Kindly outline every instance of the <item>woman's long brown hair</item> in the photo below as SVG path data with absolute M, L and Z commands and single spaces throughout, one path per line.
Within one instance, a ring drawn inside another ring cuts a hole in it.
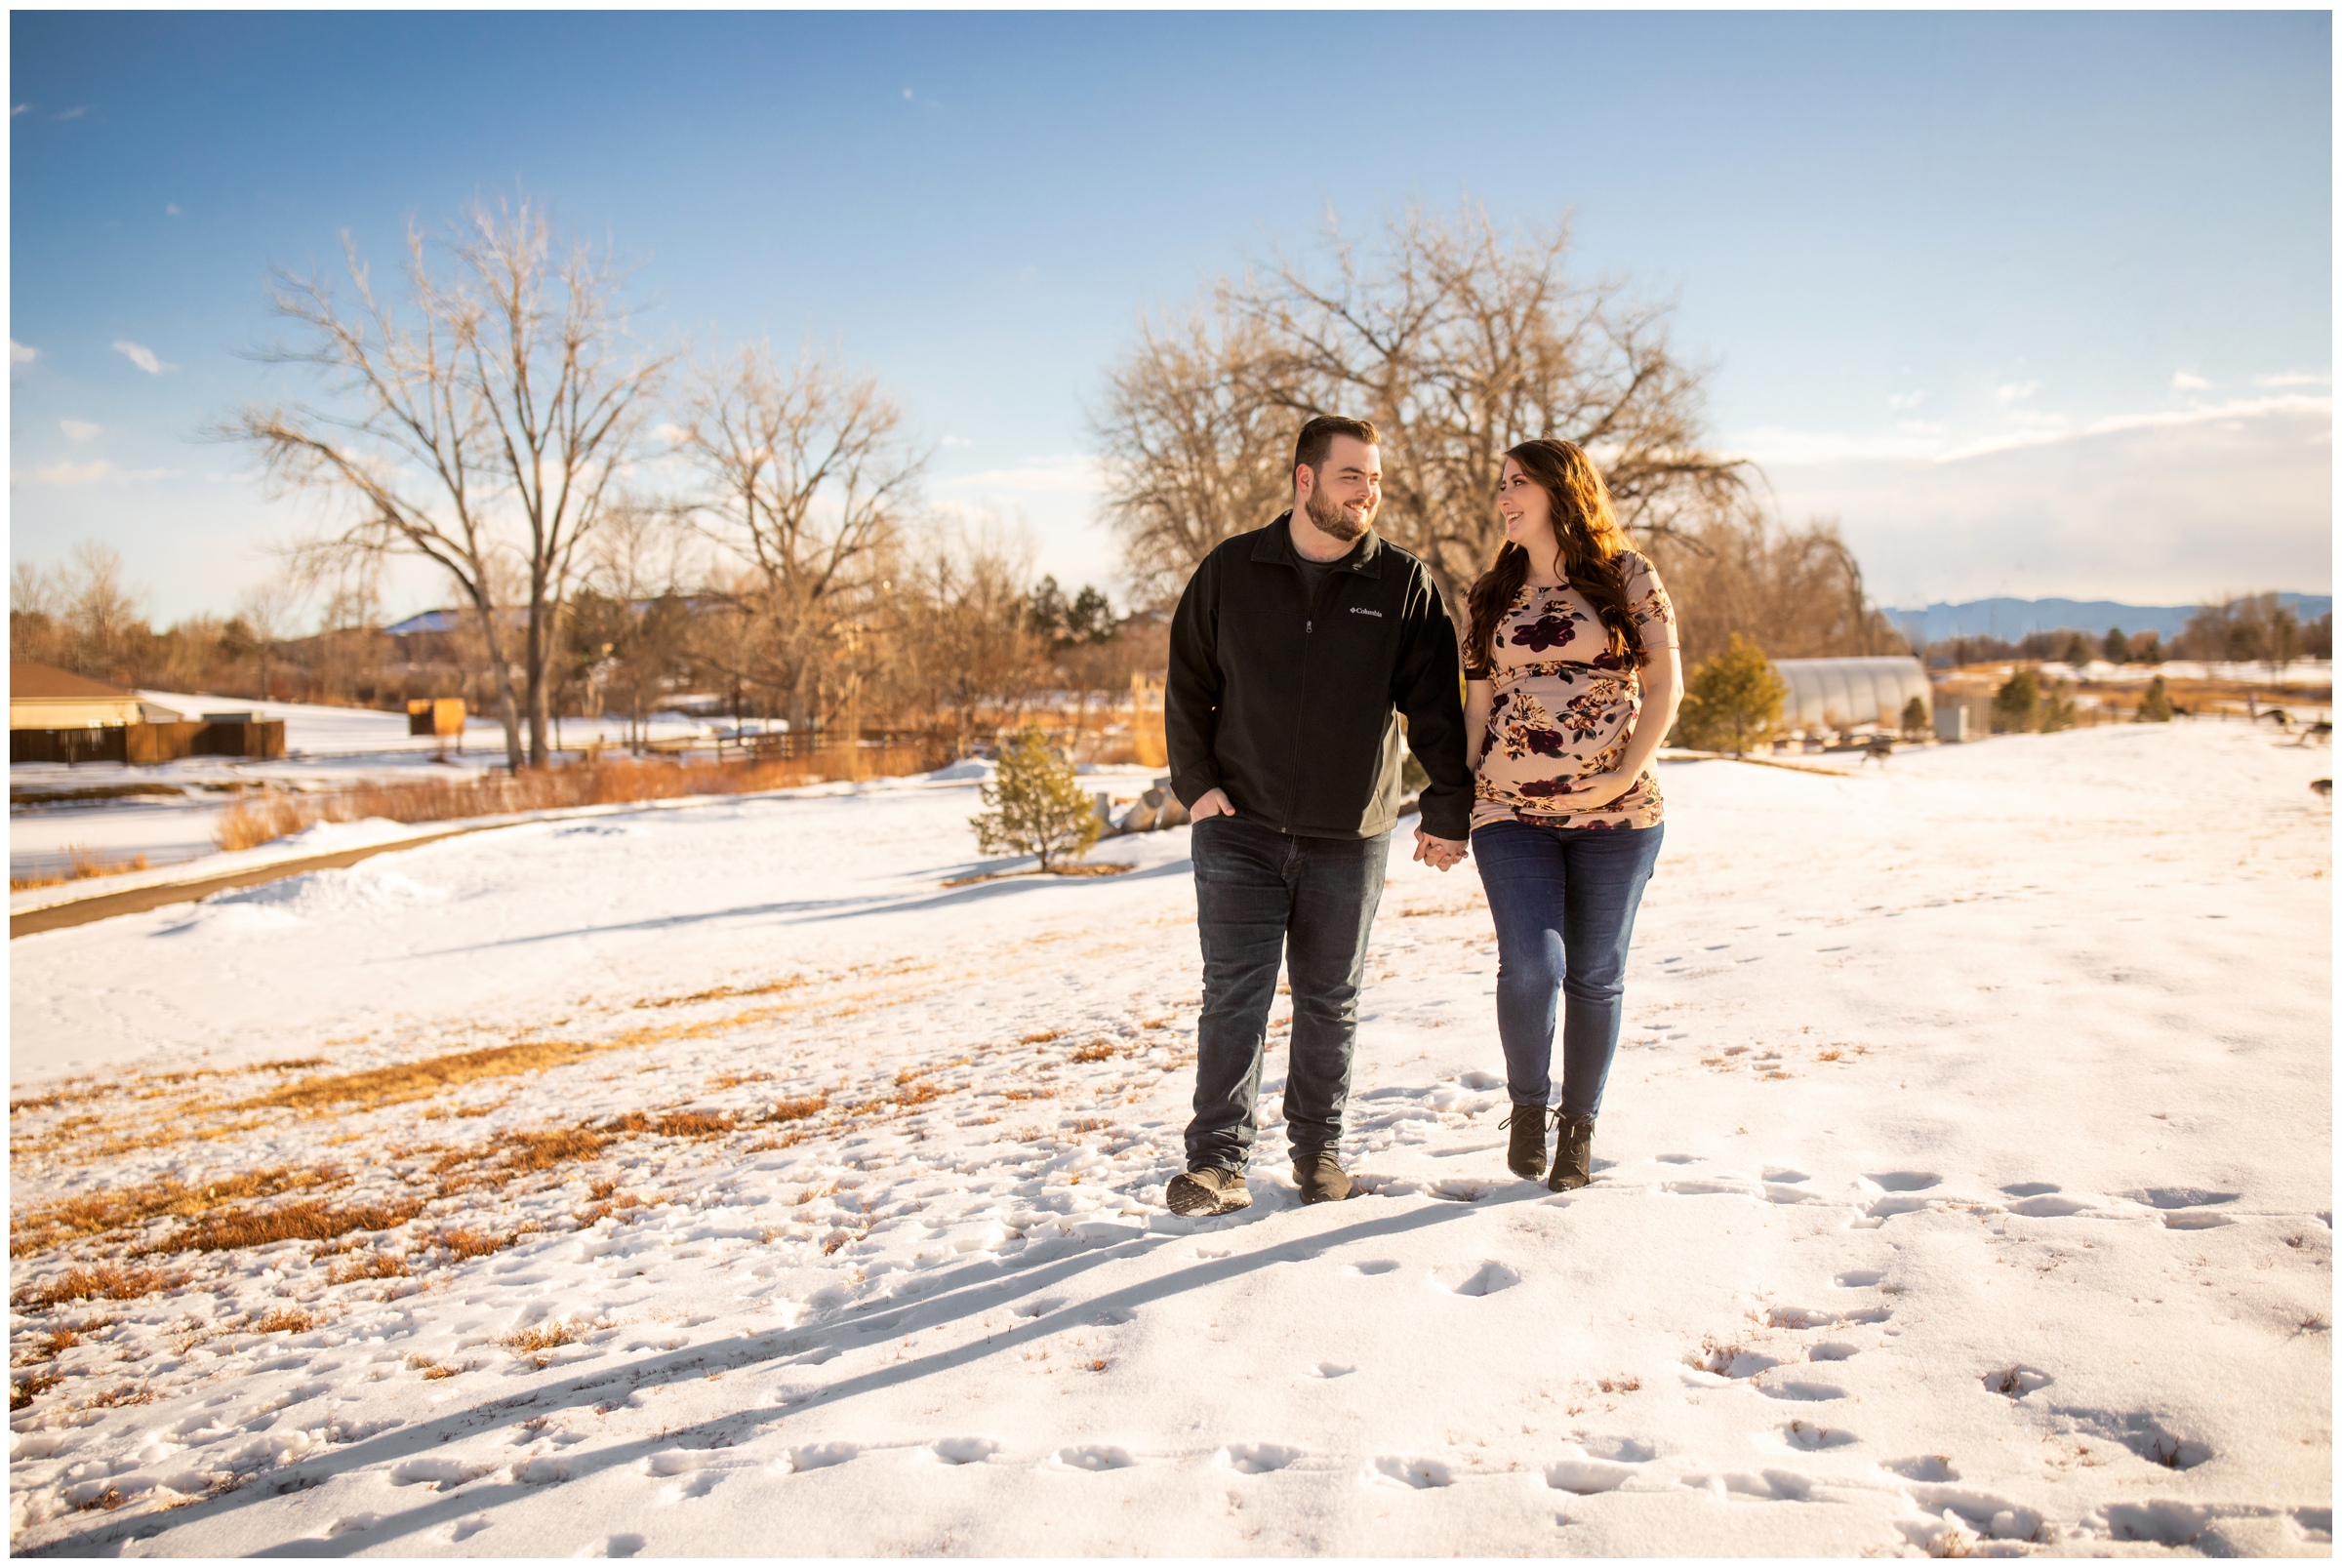
M 1504 454 L 1547 493 L 1557 550 L 1555 573 L 1590 600 L 1605 631 L 1610 657 L 1620 668 L 1641 668 L 1647 657 L 1630 615 L 1625 592 L 1623 558 L 1630 545 L 1614 515 L 1606 483 L 1582 447 L 1564 440 L 1542 438 L 1519 444 Z M 1531 563 L 1527 549 L 1508 540 L 1500 547 L 1494 561 L 1468 591 L 1470 625 L 1464 654 L 1467 668 L 1492 668 L 1495 632 L 1526 581 Z

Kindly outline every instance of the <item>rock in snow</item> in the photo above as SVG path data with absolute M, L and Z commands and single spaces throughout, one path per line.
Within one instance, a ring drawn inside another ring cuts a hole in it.
M 1272 1021 L 1250 1211 L 1195 1224 L 1160 1206 L 1181 1156 L 1198 990 L 1185 828 L 1107 845 L 1127 875 L 967 884 L 973 789 L 865 787 L 515 827 L 12 945 L 12 1549 L 75 1554 L 2009 1554 L 2174 1549 L 2323 1555 L 2331 1550 L 2330 815 L 2304 785 L 2331 760 L 2231 724 L 2111 727 L 1907 753 L 1862 778 L 1707 762 L 1667 765 L 1668 845 L 1641 917 L 1590 1188 L 1560 1197 L 1506 1174 L 1491 930 L 1474 870 L 1438 875 L 1394 854 L 1374 940 L 1345 1151 L 1365 1191 L 1346 1205 L 1297 1206 L 1278 1114 L 1288 1000 Z

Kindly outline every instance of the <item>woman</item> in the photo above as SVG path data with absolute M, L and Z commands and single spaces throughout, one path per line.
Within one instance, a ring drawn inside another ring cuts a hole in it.
M 1564 998 L 1561 1094 L 1549 1187 L 1565 1191 L 1590 1182 L 1593 1128 L 1620 1029 L 1625 963 L 1635 911 L 1663 841 L 1661 792 L 1648 765 L 1673 722 L 1683 691 L 1672 605 L 1650 562 L 1628 547 L 1599 472 L 1575 443 L 1540 438 L 1506 454 L 1498 502 L 1508 540 L 1472 590 L 1465 657 L 1468 755 L 1477 777 L 1471 838 L 1499 940 L 1498 1018 L 1513 1105 L 1508 1165 L 1523 1179 L 1544 1175 L 1556 997 Z

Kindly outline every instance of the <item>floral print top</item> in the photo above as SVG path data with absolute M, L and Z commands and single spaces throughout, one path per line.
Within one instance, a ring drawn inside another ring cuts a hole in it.
M 1478 765 L 1472 826 L 1512 820 L 1556 827 L 1650 827 L 1662 822 L 1662 800 L 1655 773 L 1647 770 L 1628 790 L 1595 811 L 1572 811 L 1567 799 L 1575 780 L 1608 771 L 1618 763 L 1640 710 L 1643 691 L 1638 671 L 1612 657 L 1596 611 L 1584 595 L 1565 583 L 1555 587 L 1524 585 L 1492 639 L 1493 668 L 1466 670 L 1467 679 L 1491 681 L 1494 691 Z M 1677 642 L 1673 606 L 1650 561 L 1631 550 L 1622 559 L 1628 610 L 1646 649 L 1664 649 Z

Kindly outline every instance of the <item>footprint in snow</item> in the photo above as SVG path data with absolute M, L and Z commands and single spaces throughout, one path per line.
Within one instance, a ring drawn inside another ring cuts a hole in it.
M 1389 1260 L 1373 1260 L 1346 1266 L 1346 1271 L 1362 1276 L 1377 1276 L 1394 1271 L 1401 1266 L 1397 1262 Z
M 1987 1390 L 2017 1400 L 2054 1382 L 2048 1375 L 2026 1365 L 2014 1365 L 1985 1374 L 1982 1382 Z
M 1891 1461 L 1884 1466 L 1886 1469 L 1907 1479 L 1929 1483 L 1947 1483 L 1958 1480 L 1958 1473 L 1952 1466 L 1947 1456 L 1929 1455 Z
M 1058 1467 L 1088 1472 L 1099 1472 L 1136 1467 L 1140 1462 L 1127 1450 L 1115 1445 L 1085 1445 L 1059 1449 L 1052 1457 L 1050 1463 Z
M 1475 1266 L 1463 1266 L 1436 1271 L 1433 1283 L 1457 1296 L 1482 1298 L 1496 1294 L 1519 1283 L 1521 1278 L 1517 1271 L 1503 1264 L 1487 1260 Z
M 1829 1427 L 1801 1419 L 1795 1419 L 1782 1428 L 1782 1434 L 1791 1447 L 1805 1451 L 1817 1451 L 1851 1445 L 1860 1440 L 1855 1435 L 1842 1429 Z
M 1213 1462 L 1239 1474 L 1256 1475 L 1284 1469 L 1303 1457 L 1303 1451 L 1289 1446 L 1266 1443 L 1228 1444 L 1215 1453 Z
M 1877 1286 L 1884 1277 L 1883 1271 L 1876 1269 L 1856 1269 L 1843 1272 L 1836 1276 L 1835 1283 L 1843 1288 L 1856 1289 Z
M 1909 1192 L 1928 1189 L 1940 1185 L 1941 1177 L 1935 1173 L 1922 1171 L 1891 1171 L 1867 1175 L 1865 1179 L 1884 1192 Z
M 578 1558 L 630 1558 L 641 1552 L 647 1545 L 646 1538 L 637 1534 L 614 1534 L 590 1544 L 574 1554 Z
M 842 1465 L 858 1457 L 861 1452 L 860 1445 L 850 1442 L 833 1442 L 787 1449 L 771 1467 L 777 1473 L 786 1474 L 796 1473 Z
M 1614 1490 L 1636 1473 L 1628 1466 L 1587 1458 L 1583 1459 L 1564 1459 L 1548 1466 L 1545 1473 L 1549 1487 L 1578 1495 L 1594 1495 Z
M 981 1437 L 940 1438 L 926 1445 L 921 1451 L 936 1462 L 950 1466 L 984 1463 L 1000 1450 L 1000 1444 L 992 1439 Z
M 1845 1390 L 1831 1386 L 1800 1382 L 1775 1384 L 1757 1383 L 1758 1391 L 1777 1400 L 1803 1402 L 1827 1402 L 1844 1398 Z
M 1816 1344 L 1808 1348 L 1807 1359 L 1811 1362 L 1832 1362 L 1847 1360 L 1860 1353 L 1860 1347 L 1840 1342 Z
M 473 1536 L 490 1528 L 493 1522 L 486 1514 L 476 1514 L 453 1521 L 442 1531 L 442 1538 L 451 1544 L 464 1542 Z
M 1307 1376 L 1328 1381 L 1355 1373 L 1356 1367 L 1353 1364 L 1348 1364 L 1329 1362 L 1319 1362 L 1305 1370 Z
M 1452 1484 L 1454 1477 L 1450 1466 L 1434 1460 L 1405 1456 L 1388 1456 L 1375 1459 L 1368 1467 L 1365 1476 L 1370 1484 L 1393 1485 L 1419 1490 L 1447 1487 Z

